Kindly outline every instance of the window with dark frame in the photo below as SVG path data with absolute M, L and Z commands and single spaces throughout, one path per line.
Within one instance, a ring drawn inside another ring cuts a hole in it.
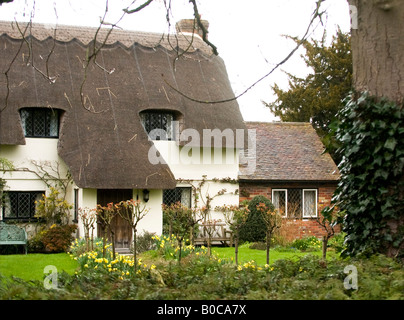
M 36 206 L 36 201 L 40 200 L 45 192 L 43 191 L 8 191 L 4 193 L 3 206 L 2 215 L 3 213 L 3 220 L 36 220 L 35 216 Z
M 56 109 L 44 108 L 24 108 L 20 110 L 21 121 L 25 137 L 53 138 L 59 138 L 59 116 L 60 112 Z
M 173 126 L 174 116 L 172 113 L 166 112 L 149 111 L 140 113 L 142 125 L 149 136 L 151 140 L 174 140 L 174 133 Z
M 174 189 L 171 189 L 163 190 L 163 204 L 170 205 L 174 203 L 180 202 L 181 204 L 190 208 L 191 206 L 191 188 L 189 187 L 178 187 Z

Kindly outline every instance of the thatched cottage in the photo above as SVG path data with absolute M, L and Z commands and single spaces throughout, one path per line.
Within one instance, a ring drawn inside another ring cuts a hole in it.
M 197 101 L 218 101 L 234 97 L 223 60 L 214 54 L 197 34 L 185 32 L 186 23 L 182 23 L 176 34 L 165 35 L 131 31 L 63 26 L 55 27 L 44 25 L 0 21 L 0 157 L 13 161 L 15 171 L 5 173 L 7 197 L 1 213 L 2 220 L 26 221 L 34 218 L 36 201 L 41 194 L 49 192 L 49 184 L 71 178 L 72 183 L 66 189 L 66 200 L 74 205 L 71 219 L 76 221 L 79 208 L 94 208 L 98 205 L 130 199 L 140 199 L 146 203 L 150 210 L 137 229 L 162 233 L 162 201 L 182 201 L 192 206 L 191 184 L 205 179 L 203 194 L 212 196 L 225 188 L 225 194 L 216 198 L 212 206 L 238 203 L 237 184 L 227 182 L 237 180 L 239 160 L 240 136 L 222 147 L 224 133 L 236 136 L 236 131 L 242 132 L 246 129 L 236 100 L 214 104 Z M 122 221 L 115 224 L 117 246 L 127 246 L 132 236 Z M 204 205 L 200 198 L 198 205 Z

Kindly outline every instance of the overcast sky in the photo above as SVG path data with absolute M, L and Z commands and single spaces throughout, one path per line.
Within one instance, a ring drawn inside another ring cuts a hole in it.
M 315 6 L 316 0 L 198 0 L 199 11 L 203 19 L 209 20 L 209 40 L 218 47 L 219 55 L 224 59 L 232 86 L 236 95 L 242 92 L 257 80 L 267 73 L 278 63 L 284 59 L 295 45 L 293 41 L 285 39 L 282 35 L 303 36 L 308 25 Z M 23 21 L 32 17 L 33 22 L 43 23 L 92 26 L 99 26 L 100 18 L 105 12 L 106 2 L 101 0 L 14 0 L 13 3 L 0 5 L 0 20 L 12 20 Z M 303 51 L 298 51 L 290 60 L 274 73 L 237 100 L 245 121 L 271 121 L 275 119 L 268 108 L 264 107 L 261 101 L 271 102 L 275 100 L 271 88 L 275 83 L 287 89 L 287 78 L 283 70 L 302 77 L 308 72 L 300 56 Z M 168 27 L 165 16 L 166 12 L 163 0 L 156 1 L 139 13 L 125 16 L 119 24 L 123 29 L 167 33 Z M 320 40 L 325 27 L 329 38 L 335 33 L 338 25 L 345 33 L 350 29 L 349 8 L 347 0 L 326 0 L 322 6 L 328 12 L 323 20 L 324 26 L 316 22 L 312 36 Z M 193 17 L 193 10 L 188 0 L 172 0 L 171 32 L 173 32 L 175 22 L 181 19 Z M 106 20 L 114 24 L 122 14 L 122 8 L 126 8 L 134 0 L 109 0 Z M 132 9 L 146 0 L 137 0 Z

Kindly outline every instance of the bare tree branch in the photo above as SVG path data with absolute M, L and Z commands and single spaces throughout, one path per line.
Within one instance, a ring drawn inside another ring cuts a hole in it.
M 208 31 L 201 21 L 201 17 L 199 13 L 197 5 L 195 0 L 189 0 L 190 3 L 192 3 L 194 10 L 194 15 L 199 28 L 202 30 L 202 37 L 203 41 L 211 47 L 215 55 L 218 55 L 217 47 L 212 43 L 209 41 L 207 37 Z
M 153 2 L 153 0 L 149 0 L 147 1 L 141 5 L 134 9 L 130 10 L 128 9 L 130 8 L 123 9 L 124 12 L 128 14 L 130 14 L 135 13 L 140 11 L 146 7 Z
M 320 12 L 320 5 L 326 0 L 318 0 L 316 4 L 316 8 L 313 13 L 309 24 L 302 38 L 297 43 L 294 49 L 281 61 L 274 66 L 268 73 L 261 77 L 257 80 L 251 85 L 242 92 L 235 97 L 230 98 L 221 100 L 207 101 L 209 100 L 202 100 L 191 97 L 177 89 L 173 86 L 164 78 L 164 74 L 162 74 L 162 78 L 167 85 L 176 92 L 185 98 L 191 101 L 204 104 L 215 104 L 229 102 L 236 100 L 245 94 L 255 86 L 269 76 L 277 69 L 282 65 L 287 62 L 300 47 L 307 39 L 310 30 L 314 22 L 318 17 L 322 23 L 321 16 L 325 11 Z M 190 2 L 195 2 L 195 0 L 190 0 Z M 204 34 L 206 38 L 206 34 L 204 33 Z M 202 32 L 203 30 L 201 26 Z

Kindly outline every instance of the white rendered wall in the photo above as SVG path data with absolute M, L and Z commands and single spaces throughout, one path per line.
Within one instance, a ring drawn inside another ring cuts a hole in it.
M 205 177 L 206 181 L 201 189 L 200 199 L 198 201 L 198 207 L 203 207 L 206 203 L 207 196 L 212 197 L 216 195 L 221 189 L 226 189 L 223 195 L 217 196 L 210 203 L 212 210 L 217 206 L 230 205 L 239 205 L 238 183 L 231 183 L 223 182 L 223 180 L 228 178 L 238 180 L 239 161 L 238 156 L 238 149 L 206 148 L 191 148 L 179 147 L 175 141 L 153 141 L 160 155 L 167 163 L 177 180 L 187 180 L 177 184 L 178 187 L 188 187 L 192 185 L 196 187 Z M 223 220 L 223 215 L 213 210 L 211 219 Z M 196 199 L 192 199 L 194 205 Z
M 57 153 L 57 149 L 58 139 L 46 138 L 26 138 L 26 145 L 0 145 L 0 157 L 5 158 L 13 163 L 15 171 L 7 172 L 2 176 L 6 181 L 5 190 L 18 191 L 44 191 L 49 194 L 49 189 L 44 181 L 34 173 L 28 171 L 33 171 L 38 172 L 38 168 L 32 163 L 35 163 L 54 176 L 58 176 L 56 171 L 59 170 L 59 178 L 66 178 L 67 167 Z M 66 191 L 66 201 L 73 205 L 73 187 L 71 184 Z M 30 237 L 36 228 L 34 222 L 26 228 Z M 72 209 L 70 220 L 73 218 L 73 211 Z M 0 218 L 2 218 L 2 214 L 0 210 Z M 51 184 L 51 180 L 46 181 Z
M 156 148 L 160 153 L 162 158 L 169 166 L 177 180 L 187 180 L 178 183 L 178 186 L 188 187 L 192 185 L 196 186 L 206 175 L 206 181 L 201 190 L 201 197 L 198 202 L 199 207 L 203 207 L 207 196 L 214 196 L 223 189 L 227 189 L 223 195 L 216 196 L 211 204 L 212 208 L 223 205 L 235 205 L 239 204 L 238 183 L 224 183 L 222 179 L 237 179 L 239 170 L 238 149 L 204 148 L 192 148 L 188 150 L 183 147 L 178 147 L 174 141 L 154 141 Z M 24 168 L 31 170 L 38 170 L 32 161 L 42 164 L 54 165 L 59 162 L 60 176 L 62 177 L 66 174 L 67 168 L 57 153 L 57 147 L 58 139 L 34 138 L 26 138 L 26 145 L 8 146 L 0 145 L 0 156 L 11 161 L 18 170 L 4 175 L 7 182 L 6 190 L 25 191 L 48 191 L 45 183 L 35 173 L 20 171 Z M 162 234 L 162 190 L 150 190 L 150 199 L 145 206 L 150 210 L 138 227 L 139 234 L 145 230 L 158 234 Z M 79 189 L 78 196 L 78 208 L 96 208 L 97 202 L 97 189 Z M 74 184 L 68 188 L 66 199 L 69 203 L 74 204 Z M 79 219 L 78 235 L 83 237 L 84 233 L 82 224 Z M 223 219 L 220 213 L 212 212 L 212 219 Z M 138 193 L 142 199 L 142 190 L 133 190 L 134 199 Z M 70 217 L 73 218 L 73 210 Z M 194 205 L 195 199 L 192 199 Z M 218 179 L 218 181 L 211 180 Z
M 162 234 L 163 223 L 162 214 L 162 190 L 150 190 L 149 199 L 147 203 L 142 203 L 142 207 L 145 204 L 146 208 L 148 211 L 144 218 L 139 222 L 137 229 L 138 235 L 142 234 L 146 231 L 160 235 Z M 139 190 L 139 195 L 139 199 L 142 199 L 142 190 Z M 135 195 L 138 190 L 134 190 Z
M 32 163 L 35 162 L 54 174 L 50 168 L 51 165 L 54 169 L 59 162 L 60 176 L 65 177 L 67 171 L 66 166 L 58 155 L 57 152 L 57 147 L 58 139 L 34 138 L 26 138 L 26 145 L 0 145 L 0 157 L 6 158 L 12 162 L 16 170 L 17 171 L 5 173 L 4 177 L 7 181 L 7 185 L 10 190 L 19 190 L 24 191 L 33 190 L 44 190 L 44 182 L 36 175 L 30 172 L 24 171 L 26 169 L 34 171 L 38 171 L 36 166 Z

